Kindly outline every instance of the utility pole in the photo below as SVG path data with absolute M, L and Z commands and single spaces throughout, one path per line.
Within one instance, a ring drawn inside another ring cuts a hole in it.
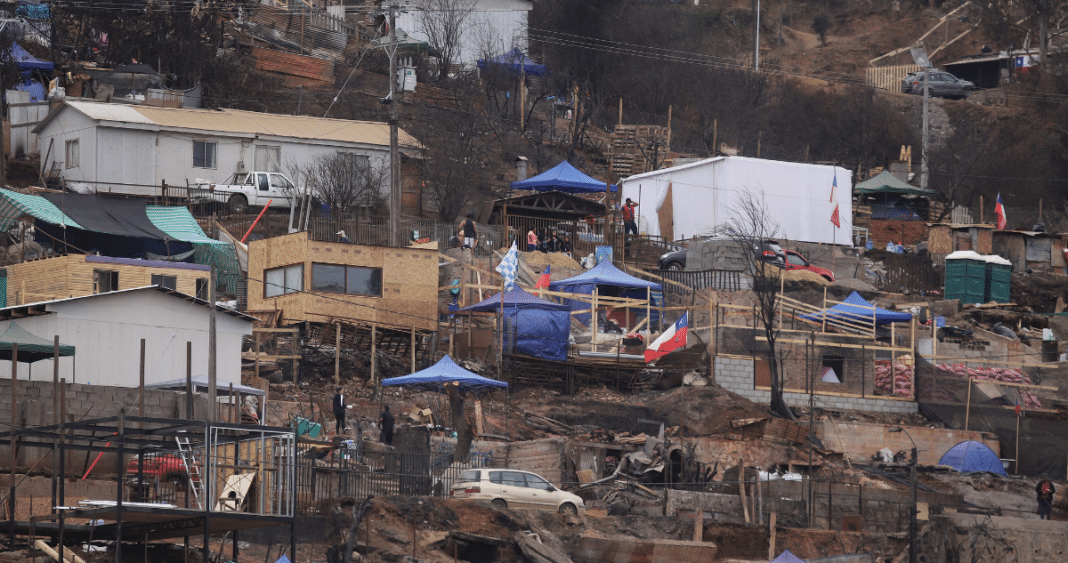
M 921 172 L 920 183 L 920 188 L 925 190 L 928 186 L 928 180 L 929 172 L 928 167 L 929 123 L 929 96 L 930 92 L 929 81 L 929 65 L 924 68 L 923 88 L 923 113 L 922 136 Z
M 759 53 L 760 31 L 760 0 L 753 0 L 753 53 L 753 71 L 759 71 Z
M 216 291 L 217 279 L 216 268 L 213 264 L 210 271 L 209 284 L 209 330 L 208 353 L 208 406 L 207 419 L 211 422 L 216 422 L 217 394 L 216 349 Z
M 399 221 L 401 202 L 400 169 L 400 163 L 398 143 L 398 119 L 396 99 L 397 75 L 396 55 L 397 49 L 396 25 L 395 20 L 400 7 L 393 3 L 389 8 L 389 15 L 390 37 L 387 53 L 389 60 L 390 94 L 389 93 L 390 115 L 389 123 L 390 129 L 390 212 L 389 223 L 390 245 L 401 246 Z

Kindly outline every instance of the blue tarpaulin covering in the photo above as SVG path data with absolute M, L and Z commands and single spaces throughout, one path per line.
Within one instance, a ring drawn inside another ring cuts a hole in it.
M 769 563 L 805 563 L 805 561 L 799 558 L 793 554 L 789 550 L 785 550 L 776 558 Z
M 838 320 L 846 322 L 857 323 L 871 322 L 873 315 L 872 304 L 868 302 L 855 291 L 841 303 L 823 311 L 800 316 L 805 319 L 822 323 L 825 315 L 828 321 Z M 906 322 L 912 320 L 912 314 L 907 312 L 896 312 L 874 307 L 875 324 L 880 325 L 898 322 Z
M 989 472 L 1005 476 L 1007 475 L 1002 463 L 995 452 L 983 443 L 976 441 L 963 441 L 950 448 L 940 459 L 938 464 L 949 466 L 960 472 Z
M 550 290 L 573 293 L 591 295 L 597 288 L 599 294 L 614 297 L 644 299 L 648 294 L 649 290 L 660 292 L 662 288 L 661 284 L 645 280 L 629 275 L 615 267 L 610 260 L 605 260 L 589 270 L 571 278 L 550 282 Z M 584 301 L 565 299 L 572 311 L 589 310 L 590 305 Z M 575 315 L 576 321 L 589 325 L 589 315 Z M 658 321 L 658 316 L 654 313 L 650 325 L 655 325 Z M 652 304 L 657 307 L 657 302 Z
M 383 379 L 382 386 L 403 386 L 420 387 L 435 390 L 439 389 L 446 383 L 458 382 L 462 389 L 476 389 L 492 387 L 508 388 L 508 383 L 482 377 L 457 365 L 450 357 L 446 355 L 434 365 L 418 372 L 405 376 Z
M 535 357 L 562 362 L 567 360 L 570 325 L 570 307 L 542 299 L 517 287 L 504 294 L 503 315 L 505 324 L 503 337 L 506 350 L 512 350 Z M 490 312 L 502 311 L 501 293 L 497 294 L 479 303 L 466 307 L 461 311 Z
M 52 72 L 54 68 L 54 63 L 37 59 L 30 54 L 17 43 L 12 43 L 8 53 L 9 58 L 16 63 L 18 70 L 37 70 L 41 71 Z
M 512 182 L 511 188 L 516 190 L 557 191 L 573 194 L 578 193 L 606 192 L 606 183 L 595 179 L 583 173 L 567 162 L 563 161 L 553 168 L 534 177 L 518 182 Z M 618 187 L 612 184 L 611 189 L 614 193 Z
M 478 68 L 486 68 L 492 65 L 497 70 L 507 70 L 510 74 L 519 75 L 522 73 L 535 76 L 549 76 L 550 72 L 545 65 L 537 64 L 528 57 L 519 49 L 516 48 L 509 52 L 489 59 L 481 59 L 477 61 Z

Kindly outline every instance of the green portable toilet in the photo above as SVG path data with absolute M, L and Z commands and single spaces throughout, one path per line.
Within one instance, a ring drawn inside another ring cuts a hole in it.
M 987 260 L 974 251 L 958 251 L 950 254 L 946 257 L 945 276 L 945 299 L 959 299 L 963 303 L 985 303 L 986 292 Z
M 1006 303 L 1010 302 L 1010 294 L 1012 262 L 1000 256 L 994 255 L 983 256 L 986 260 L 986 265 L 985 302 L 993 301 L 1000 303 Z

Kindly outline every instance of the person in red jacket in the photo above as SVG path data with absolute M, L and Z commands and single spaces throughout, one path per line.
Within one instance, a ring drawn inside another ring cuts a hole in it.
M 627 198 L 624 205 L 621 210 L 621 216 L 624 226 L 624 256 L 630 256 L 630 239 L 628 236 L 629 234 L 638 235 L 638 228 L 636 222 L 636 209 L 637 205 L 629 198 Z

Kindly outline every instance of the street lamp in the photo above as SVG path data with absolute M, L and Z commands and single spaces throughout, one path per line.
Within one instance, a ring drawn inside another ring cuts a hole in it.
M 909 563 L 917 563 L 916 540 L 917 495 L 917 461 L 918 453 L 916 445 L 910 434 L 903 427 L 892 427 L 887 430 L 891 433 L 899 433 L 904 432 L 912 444 L 910 464 L 911 482 L 911 495 L 912 505 L 910 513 L 909 530 Z

